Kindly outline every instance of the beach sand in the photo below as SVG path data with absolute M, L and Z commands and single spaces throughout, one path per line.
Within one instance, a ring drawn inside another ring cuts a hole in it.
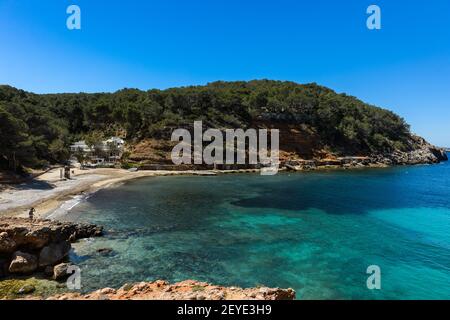
M 117 183 L 132 179 L 143 177 L 173 175 L 215 175 L 216 173 L 212 171 L 165 171 L 161 170 L 149 171 L 137 171 L 133 172 L 122 169 L 111 169 L 107 168 L 91 169 L 71 169 L 73 172 L 71 179 L 60 179 L 60 168 L 55 168 L 28 182 L 16 185 L 10 185 L 5 189 L 0 192 L 0 216 L 12 216 L 27 217 L 29 209 L 32 207 L 36 208 L 35 218 L 46 218 L 51 216 L 53 212 L 59 208 L 67 201 L 78 195 L 85 193 L 90 193 Z

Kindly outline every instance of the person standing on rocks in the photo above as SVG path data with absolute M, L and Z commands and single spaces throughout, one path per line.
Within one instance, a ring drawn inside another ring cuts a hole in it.
M 29 211 L 29 218 L 32 222 L 34 219 L 34 214 L 36 211 L 34 207 L 32 207 Z

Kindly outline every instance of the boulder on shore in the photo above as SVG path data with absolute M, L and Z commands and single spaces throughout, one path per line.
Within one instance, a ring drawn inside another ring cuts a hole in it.
M 71 265 L 70 263 L 63 263 L 56 265 L 53 269 L 53 279 L 56 280 L 61 280 L 66 278 L 69 276 L 68 271 L 68 270 Z
M 38 267 L 38 262 L 36 256 L 24 252 L 18 251 L 13 254 L 12 260 L 9 267 L 9 272 L 11 273 L 28 274 L 34 272 Z

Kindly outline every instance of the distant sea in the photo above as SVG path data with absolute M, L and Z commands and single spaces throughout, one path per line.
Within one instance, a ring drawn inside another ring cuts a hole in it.
M 446 162 L 436 165 L 430 165 L 372 169 L 284 173 L 269 177 L 256 174 L 239 174 L 212 176 L 182 176 L 144 178 L 99 191 L 75 207 L 64 218 L 68 220 L 101 224 L 109 231 L 105 237 L 82 241 L 76 245 L 71 258 L 81 267 L 82 285 L 85 292 L 104 287 L 119 287 L 125 283 L 163 279 L 172 282 L 193 279 L 228 286 L 252 287 L 262 285 L 273 287 L 295 288 L 298 299 L 450 299 L 450 163 Z M 366 285 L 367 276 L 366 270 L 372 264 L 381 268 L 381 290 L 369 290 Z M 105 248 L 113 251 L 100 253 L 96 250 Z

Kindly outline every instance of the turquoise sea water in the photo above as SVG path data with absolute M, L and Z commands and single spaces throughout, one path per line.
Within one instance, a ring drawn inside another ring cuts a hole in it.
M 450 163 L 440 165 L 358 170 L 298 173 L 282 173 L 272 177 L 250 174 L 203 177 L 156 177 L 137 180 L 97 192 L 68 213 L 66 219 L 101 224 L 109 231 L 105 237 L 81 242 L 76 246 L 71 258 L 81 267 L 83 291 L 105 287 L 118 287 L 127 282 L 161 279 L 176 281 L 195 279 L 222 285 L 291 287 L 297 290 L 297 299 L 450 299 Z M 368 265 L 378 265 L 381 269 L 381 290 L 369 290 L 366 285 Z M 102 248 L 111 248 L 111 253 L 101 254 L 96 251 Z

